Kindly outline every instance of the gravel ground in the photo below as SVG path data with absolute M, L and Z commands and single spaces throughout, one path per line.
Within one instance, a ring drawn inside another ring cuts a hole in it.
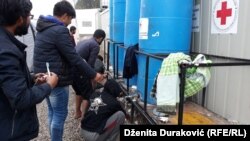
M 71 87 L 70 90 L 69 100 L 68 109 L 68 114 L 67 118 L 65 122 L 64 129 L 64 133 L 63 140 L 66 141 L 84 141 L 79 137 L 78 130 L 79 132 L 79 128 L 80 120 L 78 120 L 74 119 L 74 92 Z M 47 104 L 45 100 L 43 102 L 38 105 L 37 104 L 37 109 L 40 126 L 39 129 L 40 130 L 39 133 L 38 137 L 32 140 L 33 141 L 50 141 L 50 137 L 48 128 L 47 115 L 48 110 L 47 109 Z

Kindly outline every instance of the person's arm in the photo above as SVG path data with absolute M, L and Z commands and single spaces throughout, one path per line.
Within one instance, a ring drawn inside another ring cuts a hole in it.
M 51 90 L 51 86 L 47 83 L 41 84 L 43 85 L 33 86 L 32 88 L 28 88 L 28 86 L 25 75 L 20 69 L 20 65 L 19 58 L 15 57 L 14 53 L 8 52 L 0 53 L 0 75 L 1 89 L 8 100 L 8 101 L 13 109 L 26 109 L 31 107 L 41 102 L 44 98 L 50 94 Z
M 96 72 L 84 61 L 82 59 L 76 52 L 70 39 L 70 36 L 67 28 L 66 27 L 64 28 L 60 28 L 56 33 L 56 38 L 55 36 L 57 43 L 56 45 L 61 55 L 72 65 L 79 69 L 81 72 L 85 72 L 85 73 L 88 77 L 92 79 L 96 77 Z

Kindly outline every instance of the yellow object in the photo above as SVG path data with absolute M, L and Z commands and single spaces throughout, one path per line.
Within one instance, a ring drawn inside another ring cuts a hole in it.
M 214 121 L 207 116 L 200 113 L 194 112 L 184 112 L 183 117 L 183 124 L 186 125 L 206 125 L 217 124 Z M 176 117 L 172 119 L 171 123 L 176 124 L 177 124 L 178 116 L 176 116 Z

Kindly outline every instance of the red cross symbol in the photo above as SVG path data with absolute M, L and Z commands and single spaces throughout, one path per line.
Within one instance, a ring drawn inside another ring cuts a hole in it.
M 217 12 L 217 18 L 221 18 L 221 25 L 225 25 L 226 23 L 226 18 L 232 16 L 232 8 L 228 9 L 227 8 L 227 2 L 225 1 L 226 2 L 222 2 L 222 6 L 220 11 L 219 9 Z

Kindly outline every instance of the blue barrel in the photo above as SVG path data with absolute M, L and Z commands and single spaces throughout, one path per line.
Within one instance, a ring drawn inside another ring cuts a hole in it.
M 109 13 L 110 11 L 109 16 L 109 38 L 112 39 L 113 39 L 113 0 L 109 0 Z
M 127 0 L 126 3 L 125 23 L 125 29 L 124 40 L 124 44 L 126 47 L 129 46 L 134 45 L 138 43 L 139 43 L 139 37 L 138 39 L 139 33 L 139 27 L 140 9 L 140 4 L 141 0 Z
M 190 49 L 192 18 L 193 0 L 141 0 L 141 8 L 140 15 L 141 21 L 140 25 L 144 25 L 148 19 L 148 32 L 146 33 L 140 30 L 140 35 L 145 35 L 143 40 L 140 36 L 140 49 L 146 52 L 151 53 L 167 53 L 180 52 L 189 53 Z
M 109 36 L 110 40 L 113 40 L 113 0 L 109 0 L 109 13 L 110 11 L 109 15 L 110 19 L 109 17 Z M 109 51 L 110 63 L 113 67 L 114 64 L 113 63 L 113 54 L 114 56 L 112 47 L 113 45 L 111 41 L 109 48 L 111 49 Z
M 125 19 L 124 44 L 126 48 L 130 46 L 132 46 L 138 43 L 139 43 L 139 26 L 140 10 L 140 6 L 141 0 L 127 0 L 126 2 L 126 6 Z M 136 85 L 137 83 L 137 75 L 129 79 L 129 83 L 131 87 L 131 85 Z
M 124 30 L 125 12 L 126 0 L 113 0 L 113 38 L 114 42 L 119 43 L 124 43 Z M 118 69 L 120 74 L 122 74 L 123 69 L 124 55 L 124 49 L 122 48 L 118 48 Z
M 192 14 L 193 4 L 193 0 L 141 0 L 140 17 L 139 41 L 140 51 L 152 54 L 165 54 L 179 52 L 189 53 L 190 51 L 191 36 Z M 160 65 L 156 60 L 150 62 L 149 67 L 148 90 L 148 97 L 147 102 L 150 104 L 155 104 L 155 100 L 151 98 L 149 94 L 157 72 L 159 71 Z M 145 65 L 145 58 L 140 55 L 138 65 L 139 65 L 138 82 L 138 90 L 141 94 L 141 99 L 144 100 L 144 82 L 145 78 L 144 74 L 145 70 L 141 68 Z

